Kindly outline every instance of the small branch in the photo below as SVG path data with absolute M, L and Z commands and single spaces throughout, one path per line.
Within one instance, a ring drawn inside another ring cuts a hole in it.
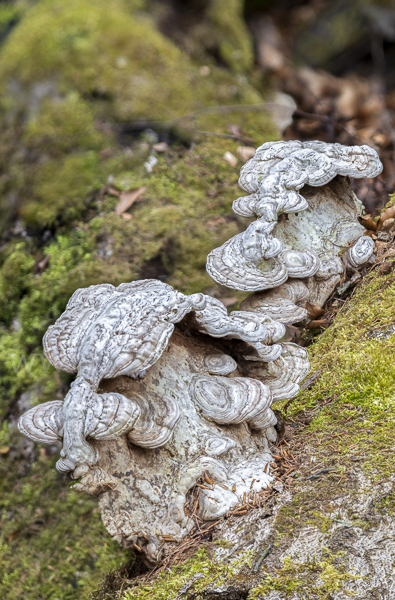
M 305 112 L 298 109 L 293 112 L 294 116 L 302 118 L 307 118 L 311 119 L 318 120 L 332 124 L 336 123 L 336 121 L 330 117 L 323 115 L 312 113 Z
M 202 135 L 206 135 L 211 136 L 223 138 L 230 139 L 243 142 L 246 145 L 253 147 L 255 147 L 255 145 L 249 141 L 240 136 L 234 135 L 211 132 L 196 130 L 196 134 Z

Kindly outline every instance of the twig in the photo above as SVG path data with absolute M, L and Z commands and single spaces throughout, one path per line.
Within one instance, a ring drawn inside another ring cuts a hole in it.
M 300 388 L 304 390 L 309 388 L 313 386 L 320 377 L 322 372 L 322 369 L 316 371 L 305 380 L 300 386 Z
M 240 136 L 227 134 L 223 134 L 214 132 L 211 132 L 196 130 L 195 133 L 201 135 L 205 135 L 217 137 L 222 138 L 231 139 L 241 141 L 246 145 L 253 147 L 256 147 L 253 143 L 248 140 L 247 140 Z
M 169 129 L 175 124 L 181 121 L 194 118 L 196 117 L 214 113 L 229 114 L 233 112 L 254 112 L 269 111 L 275 109 L 280 109 L 289 110 L 289 108 L 281 104 L 266 102 L 267 103 L 251 104 L 227 105 L 219 105 L 205 108 L 195 111 L 186 114 L 169 120 L 158 121 L 152 120 L 145 120 L 113 124 L 111 125 L 121 128 L 143 129 L 149 127 L 161 127 L 165 129 Z
M 338 519 L 330 517 L 327 518 L 335 522 L 342 524 L 344 526 L 348 527 L 352 527 L 353 525 L 347 522 L 342 521 Z
M 332 468 L 325 468 L 306 478 L 306 480 L 309 480 L 317 477 L 321 474 L 325 473 L 336 470 Z
M 113 488 L 110 484 L 106 482 L 105 485 L 107 485 L 110 489 L 118 494 L 120 493 L 119 491 Z
M 325 115 L 316 114 L 314 113 L 309 113 L 298 109 L 294 111 L 294 116 L 302 118 L 308 118 L 316 120 L 318 120 L 332 124 L 336 124 L 336 121 L 332 118 Z
M 253 572 L 257 573 L 259 569 L 263 560 L 266 558 L 269 553 L 272 546 L 272 544 L 270 544 L 264 551 L 259 559 L 253 569 Z

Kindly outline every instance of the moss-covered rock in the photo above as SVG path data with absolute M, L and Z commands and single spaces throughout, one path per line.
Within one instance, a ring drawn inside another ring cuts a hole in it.
M 92 581 L 99 572 L 120 566 L 120 550 L 104 530 L 96 507 L 90 498 L 65 488 L 61 478 L 54 469 L 55 460 L 46 454 L 43 447 L 29 473 L 22 473 L 13 468 L 0 472 L 2 504 L 0 521 L 2 530 L 0 596 L 11 600 L 26 598 L 61 598 L 65 600 L 85 597 L 92 588 Z M 22 462 L 15 456 L 15 463 Z
M 168 122 L 211 105 L 260 103 L 261 95 L 244 79 L 240 80 L 213 65 L 208 76 L 184 53 L 158 31 L 141 2 L 118 0 L 94 2 L 90 0 L 41 0 L 30 8 L 8 37 L 0 52 L 0 80 L 3 141 L 0 150 L 4 165 L 2 183 L 3 200 L 0 204 L 4 217 L 14 209 L 31 225 L 52 226 L 56 219 L 69 220 L 80 217 L 86 207 L 87 186 L 94 190 L 107 178 L 106 154 L 100 152 L 119 145 L 117 135 L 123 124 L 144 120 Z M 239 14 L 237 24 L 230 16 L 241 11 L 238 5 L 228 12 L 217 2 L 211 6 L 213 28 L 222 19 L 229 34 L 222 43 L 230 57 L 234 51 L 245 57 L 246 51 L 233 50 L 233 38 L 239 30 L 243 32 L 241 45 L 247 46 L 250 41 Z
M 252 68 L 254 59 L 253 54 L 252 42 L 243 18 L 243 10 L 244 2 L 241 0 L 211 0 L 208 7 L 207 13 L 208 21 L 211 25 L 212 29 L 212 38 L 216 40 L 221 58 L 230 66 L 238 71 L 247 71 Z

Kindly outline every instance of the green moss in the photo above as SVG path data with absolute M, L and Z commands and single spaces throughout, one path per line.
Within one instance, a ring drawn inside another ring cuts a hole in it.
M 133 118 L 167 119 L 201 107 L 221 93 L 216 87 L 212 77 L 202 77 L 195 65 L 168 40 L 156 31 L 149 17 L 142 14 L 132 14 L 127 3 L 117 0 L 94 2 L 90 0 L 71 0 L 66 4 L 60 0 L 41 0 L 11 34 L 1 53 L 0 81 L 4 84 L 18 73 L 18 80 L 23 92 L 29 95 L 33 83 L 52 81 L 54 88 L 62 95 L 76 89 L 85 98 L 97 97 L 97 106 L 110 107 L 113 117 L 123 120 Z M 243 94 L 242 86 L 224 76 L 222 81 L 235 85 L 234 95 Z
M 109 139 L 98 132 L 94 125 L 94 112 L 90 103 L 84 101 L 77 92 L 71 92 L 63 98 L 44 99 L 37 114 L 29 120 L 24 130 L 23 142 L 30 151 L 42 152 L 53 157 L 60 156 L 64 153 L 72 151 L 101 149 L 104 143 L 108 143 Z
M 395 325 L 393 307 L 395 288 L 393 275 L 381 276 L 376 271 L 370 274 L 348 302 L 339 312 L 333 325 L 316 340 L 310 352 L 312 370 L 322 369 L 323 373 L 311 390 L 302 394 L 292 408 L 292 413 L 296 414 L 302 410 L 315 410 L 314 418 L 308 430 L 310 435 L 320 440 L 321 451 L 331 448 L 328 458 L 333 455 L 334 447 L 338 455 L 339 462 L 347 464 L 353 457 L 363 457 L 361 466 L 369 472 L 375 472 L 383 479 L 393 471 L 395 455 L 391 451 L 393 444 L 393 425 L 395 418 L 395 396 L 394 335 L 391 328 Z M 336 434 L 344 433 L 343 437 L 337 441 Z M 325 410 L 318 410 L 322 404 L 327 404 Z
M 23 15 L 25 11 L 28 7 L 29 1 L 27 0 L 17 0 L 13 1 L 5 2 L 0 5 L 0 36 L 5 36 L 20 19 Z
M 29 254 L 26 250 L 26 244 L 22 242 L 11 245 L 2 252 L 2 263 L 0 271 L 0 312 L 2 324 L 10 325 L 12 319 L 17 312 L 19 302 L 25 291 L 29 285 L 30 279 L 35 262 L 34 257 Z
M 158 577 L 148 584 L 138 583 L 126 590 L 123 596 L 124 600 L 147 600 L 153 598 L 157 600 L 171 600 L 176 598 L 182 586 L 190 582 L 194 581 L 188 589 L 189 594 L 193 594 L 197 598 L 204 598 L 204 593 L 208 588 L 226 585 L 231 586 L 233 582 L 251 584 L 251 576 L 252 554 L 247 551 L 238 559 L 225 563 L 218 562 L 211 557 L 207 549 L 201 547 L 191 558 L 161 573 Z M 321 599 L 329 599 L 334 591 L 341 590 L 346 596 L 350 595 L 346 588 L 348 582 L 359 578 L 347 572 L 344 563 L 345 552 L 332 553 L 328 548 L 323 548 L 322 556 L 300 563 L 287 556 L 283 561 L 283 567 L 273 570 L 264 572 L 262 582 L 251 589 L 248 595 L 248 600 L 256 600 L 265 598 L 270 592 L 275 591 L 282 593 L 284 598 L 292 597 L 294 593 L 310 594 Z
M 33 159 L 31 164 L 25 164 L 23 169 L 25 177 L 23 181 L 21 215 L 27 224 L 52 226 L 57 219 L 68 222 L 79 219 L 89 203 L 89 193 L 102 185 L 102 176 L 99 170 L 99 151 L 105 146 L 111 144 L 111 139 L 106 138 L 95 129 L 93 112 L 91 106 L 80 98 L 79 94 L 73 92 L 61 100 L 44 100 L 38 114 L 26 124 L 23 141 Z M 47 159 L 36 164 L 34 156 L 43 156 Z
M 223 60 L 233 68 L 240 71 L 245 71 L 251 69 L 254 60 L 252 42 L 251 38 L 244 20 L 242 16 L 244 3 L 243 0 L 211 0 L 208 10 L 208 17 L 214 27 L 213 36 L 219 38 L 218 43 L 220 55 Z
M 156 600 L 171 600 L 176 598 L 181 587 L 190 581 L 192 577 L 198 576 L 196 582 L 192 584 L 190 591 L 200 597 L 200 593 L 209 585 L 219 586 L 230 580 L 239 573 L 244 565 L 250 566 L 251 556 L 250 552 L 246 552 L 239 558 L 227 564 L 220 563 L 213 560 L 205 548 L 200 548 L 195 555 L 181 564 L 175 566 L 170 570 L 162 571 L 157 580 L 145 585 L 141 584 L 128 590 L 124 596 L 125 600 L 151 600 L 153 597 Z
M 60 476 L 54 469 L 54 460 L 48 457 L 43 448 L 28 474 L 20 473 L 16 478 L 11 458 L 3 457 L 0 463 L 0 521 L 1 525 L 0 548 L 0 596 L 9 600 L 24 600 L 28 598 L 54 600 L 58 598 L 65 600 L 85 597 L 95 586 L 98 576 L 111 568 L 116 568 L 124 557 L 119 548 L 109 537 L 102 524 L 94 500 L 67 488 L 59 494 Z
M 197 64 L 154 28 L 153 20 L 141 10 L 141 4 L 122 0 L 99 1 L 87 0 L 41 0 L 29 9 L 0 50 L 1 130 L 0 158 L 4 166 L 0 184 L 2 195 L 0 207 L 5 218 L 15 209 L 33 227 L 48 227 L 59 221 L 67 223 L 82 216 L 87 207 L 85 198 L 118 172 L 109 172 L 109 155 L 122 162 L 124 139 L 118 139 L 123 126 L 114 123 L 128 123 L 143 120 L 164 122 L 163 127 L 190 141 L 199 127 L 206 131 L 216 131 L 226 123 L 216 114 L 178 120 L 184 115 L 190 115 L 211 105 L 260 103 L 263 98 L 244 78 L 236 78 L 226 71 L 212 66 L 210 76 L 202 75 Z M 226 33 L 223 43 L 243 58 L 235 60 L 244 65 L 252 58 L 246 59 L 249 38 L 241 19 L 239 2 L 234 2 L 224 11 L 221 3 L 216 1 L 209 6 L 214 25 L 220 20 Z M 256 113 L 257 126 L 266 119 Z M 241 39 L 235 44 L 236 32 Z M 127 145 L 134 145 L 132 137 Z
M 25 203 L 21 208 L 20 214 L 28 224 L 33 223 L 37 224 L 41 222 L 47 226 L 51 226 L 57 218 L 69 221 L 79 218 L 88 201 L 88 193 L 96 188 L 100 188 L 100 180 L 98 176 L 98 168 L 97 155 L 92 151 L 71 155 L 61 159 L 49 161 L 35 168 L 34 182 L 32 186 L 32 195 L 33 199 Z
M 291 598 L 295 593 L 302 594 L 304 598 L 312 595 L 321 599 L 327 599 L 331 598 L 332 593 L 341 589 L 345 596 L 353 595 L 345 590 L 345 584 L 350 581 L 359 578 L 347 572 L 341 560 L 346 553 L 342 552 L 333 555 L 329 550 L 324 549 L 324 556 L 320 559 L 314 558 L 303 563 L 298 563 L 289 557 L 285 557 L 283 567 L 275 570 L 275 574 L 267 572 L 263 582 L 249 593 L 248 600 L 257 600 L 264 597 L 272 591 L 277 591 L 281 593 L 283 598 Z

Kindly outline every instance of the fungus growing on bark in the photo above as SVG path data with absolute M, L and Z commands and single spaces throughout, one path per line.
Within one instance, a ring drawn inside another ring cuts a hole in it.
M 32 438 L 43 442 L 63 438 L 64 442 L 60 460 L 57 465 L 58 470 L 66 472 L 88 467 L 97 462 L 97 455 L 86 439 L 111 439 L 127 433 L 131 442 L 142 447 L 158 447 L 168 440 L 180 416 L 178 403 L 169 396 L 126 398 L 120 394 L 100 394 L 96 393 L 102 379 L 108 379 L 123 375 L 132 377 L 143 376 L 160 357 L 168 345 L 175 323 L 179 322 L 190 312 L 194 312 L 196 324 L 200 331 L 216 338 L 238 339 L 247 342 L 257 353 L 258 360 L 270 361 L 281 355 L 282 345 L 266 346 L 282 336 L 284 327 L 267 317 L 240 311 L 229 314 L 220 301 L 202 294 L 184 296 L 166 284 L 153 280 L 144 280 L 115 287 L 105 284 L 75 291 L 64 313 L 48 330 L 43 341 L 45 355 L 55 367 L 78 375 L 63 403 L 52 402 L 32 408 L 20 420 L 20 429 Z M 230 357 L 222 354 L 205 358 L 205 366 L 210 373 L 227 375 L 237 369 L 237 363 Z M 237 379 L 232 379 L 236 397 L 243 397 L 246 385 L 249 390 L 253 384 Z M 246 421 L 241 404 L 234 414 L 221 423 L 235 423 Z M 270 405 L 270 390 L 266 390 L 265 409 Z M 210 374 L 207 379 L 215 381 Z
M 358 267 L 366 263 L 372 255 L 374 250 L 374 242 L 372 238 L 365 236 L 361 236 L 363 237 L 358 238 L 352 247 L 348 249 L 346 253 L 342 256 L 347 271 L 348 270 L 355 271 Z
M 251 194 L 234 201 L 233 208 L 238 215 L 257 218 L 247 229 L 210 253 L 207 263 L 207 270 L 217 282 L 229 287 L 250 291 L 261 291 L 278 287 L 290 278 L 310 279 L 310 301 L 321 306 L 340 279 L 343 267 L 337 255 L 365 232 L 358 220 L 361 211 L 359 201 L 355 198 L 348 177 L 374 177 L 381 172 L 382 167 L 376 151 L 366 146 L 345 147 L 339 144 L 328 144 L 316 141 L 310 142 L 291 141 L 287 142 L 269 142 L 258 148 L 254 156 L 242 168 L 239 183 L 242 188 Z M 362 244 L 364 252 L 355 254 L 359 261 L 367 261 L 374 250 L 372 246 Z M 279 219 L 281 214 L 287 215 L 286 219 Z
M 79 479 L 77 488 L 99 496 L 99 503 L 105 525 L 114 538 L 129 545 L 138 544 L 151 562 L 158 560 L 163 549 L 159 532 L 180 541 L 193 526 L 184 509 L 189 491 L 206 471 L 213 483 L 199 498 L 198 516 L 208 519 L 217 518 L 241 502 L 247 486 L 259 493 L 271 482 L 269 465 L 271 458 L 266 432 L 277 421 L 270 407 L 274 399 L 296 393 L 308 367 L 307 352 L 300 347 L 299 365 L 291 360 L 293 344 L 277 343 L 285 334 L 284 325 L 265 314 L 246 310 L 229 313 L 220 301 L 202 294 L 185 296 L 161 281 L 145 280 L 115 287 L 105 284 L 75 291 L 63 314 L 44 336 L 44 352 L 54 367 L 78 374 L 64 401 L 49 402 L 32 408 L 20 418 L 19 427 L 24 434 L 41 443 L 62 440 L 61 458 L 57 463 L 57 469 Z M 262 365 L 261 377 L 249 377 L 249 364 Z M 277 367 L 269 368 L 275 359 Z
M 62 316 L 48 330 L 43 340 L 45 356 L 58 369 L 77 375 L 63 402 L 57 400 L 36 406 L 20 417 L 19 430 L 35 441 L 51 443 L 62 439 L 61 457 L 56 467 L 78 481 L 76 488 L 98 496 L 103 523 L 114 539 L 128 546 L 138 546 L 151 564 L 161 559 L 168 548 L 168 540 L 181 541 L 193 527 L 191 512 L 202 519 L 217 519 L 255 493 L 259 494 L 272 482 L 270 443 L 275 441 L 273 401 L 294 398 L 309 369 L 306 349 L 285 341 L 286 326 L 315 315 L 345 269 L 353 270 L 368 260 L 373 250 L 373 240 L 362 235 L 364 228 L 358 222 L 359 207 L 346 176 L 374 176 L 381 169 L 376 153 L 367 147 L 347 148 L 315 142 L 277 142 L 263 145 L 241 171 L 240 183 L 251 195 L 236 201 L 233 208 L 241 215 L 259 217 L 243 234 L 239 234 L 208 256 L 208 270 L 219 283 L 256 292 L 241 303 L 240 310 L 229 313 L 220 300 L 202 294 L 184 295 L 161 281 L 143 280 L 117 286 L 103 284 L 75 291 Z M 288 220 L 277 220 L 280 213 L 288 213 Z M 198 498 L 190 496 L 193 489 L 200 489 Z M 206 485 L 194 488 L 202 476 Z M 341 249 L 348 251 L 339 259 Z
M 303 306 L 310 295 L 308 288 L 304 282 L 298 279 L 288 280 L 288 281 L 280 286 L 267 291 L 253 293 L 240 304 L 240 309 L 267 315 L 280 322 L 287 324 L 303 321 L 308 316 L 307 309 Z

